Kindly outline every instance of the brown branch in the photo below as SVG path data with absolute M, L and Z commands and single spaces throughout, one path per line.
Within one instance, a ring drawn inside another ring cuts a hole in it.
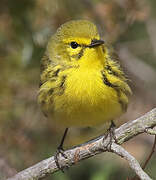
M 69 150 L 66 150 L 65 153 L 68 158 L 69 159 L 66 159 L 60 155 L 59 158 L 59 163 L 63 168 L 72 166 L 73 165 L 80 161 L 91 157 L 103 152 L 108 151 L 116 153 L 116 154 L 121 156 L 127 160 L 130 166 L 141 180 L 151 180 L 151 179 L 141 168 L 137 160 L 121 147 L 120 145 L 125 142 L 137 135 L 143 133 L 148 129 L 150 129 L 156 126 L 156 108 L 155 108 L 141 117 L 136 119 L 136 120 L 131 121 L 124 124 L 114 131 L 115 139 L 116 139 L 118 144 L 116 144 L 113 139 L 111 147 L 109 147 L 110 140 L 110 136 L 101 136 L 96 139 L 93 140 L 81 145 L 75 147 Z M 49 158 L 45 160 L 44 160 L 33 166 L 20 172 L 13 177 L 12 177 L 7 180 L 31 180 L 35 179 L 35 180 L 43 178 L 59 170 L 56 164 L 53 156 Z

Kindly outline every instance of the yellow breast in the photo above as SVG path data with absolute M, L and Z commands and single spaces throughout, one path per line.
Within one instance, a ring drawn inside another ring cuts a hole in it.
M 64 93 L 59 96 L 54 96 L 54 111 L 53 118 L 55 118 L 57 122 L 62 124 L 67 127 L 74 126 L 81 126 L 79 127 L 88 126 L 93 126 L 97 125 L 102 124 L 107 121 L 112 120 L 116 117 L 120 115 L 122 112 L 121 106 L 119 102 L 118 97 L 116 90 L 109 86 L 105 85 L 102 79 L 101 69 L 98 68 L 98 70 L 95 68 L 91 70 L 86 67 L 70 69 L 65 72 L 66 78 L 64 86 Z

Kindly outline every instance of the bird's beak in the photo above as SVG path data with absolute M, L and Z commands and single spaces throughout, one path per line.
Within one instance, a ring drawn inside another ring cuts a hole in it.
M 99 40 L 96 39 L 92 40 L 90 45 L 86 46 L 90 48 L 98 46 L 104 44 L 104 41 L 103 40 Z

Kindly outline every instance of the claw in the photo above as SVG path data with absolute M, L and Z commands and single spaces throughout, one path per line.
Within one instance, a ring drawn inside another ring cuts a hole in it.
M 105 140 L 108 136 L 109 135 L 110 136 L 110 140 L 107 146 L 107 147 L 109 150 L 110 152 L 111 150 L 112 141 L 113 141 L 114 139 L 117 144 L 117 140 L 114 133 L 116 125 L 115 124 L 112 120 L 111 123 L 111 124 L 108 130 L 107 131 L 106 135 L 105 135 L 103 140 Z
M 60 169 L 64 174 L 64 170 L 63 167 L 60 166 L 58 157 L 60 153 L 66 160 L 68 158 L 66 154 L 64 153 L 64 149 L 62 147 L 58 147 L 56 152 L 54 156 L 55 162 L 59 170 Z
M 68 128 L 66 128 L 63 136 L 60 144 L 58 148 L 57 149 L 56 154 L 55 152 L 54 159 L 56 164 L 59 170 L 60 169 L 64 174 L 64 171 L 62 167 L 60 165 L 58 161 L 58 157 L 60 153 L 66 160 L 68 158 L 64 152 L 63 145 L 64 141 L 68 131 Z

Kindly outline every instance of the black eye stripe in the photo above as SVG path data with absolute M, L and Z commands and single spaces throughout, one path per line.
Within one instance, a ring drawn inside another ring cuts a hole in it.
M 73 42 L 70 43 L 70 46 L 74 49 L 75 49 L 80 45 L 78 43 L 73 41 Z

